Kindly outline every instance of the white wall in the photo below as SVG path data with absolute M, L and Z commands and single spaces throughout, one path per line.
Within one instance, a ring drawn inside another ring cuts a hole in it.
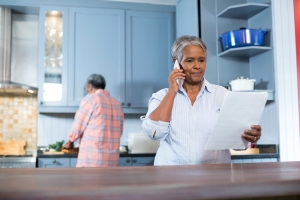
M 64 140 L 67 141 L 67 135 L 71 127 L 74 118 L 74 114 L 38 114 L 38 136 L 37 140 L 38 146 L 47 146 L 58 141 Z M 123 134 L 121 138 L 121 145 L 127 145 L 127 141 L 128 133 L 136 133 L 143 132 L 141 124 L 141 120 L 139 119 L 141 115 L 135 115 L 125 115 Z M 78 146 L 78 141 L 74 144 Z
M 278 104 L 279 126 L 280 161 L 300 161 L 300 147 L 299 124 L 298 94 L 296 54 L 295 37 L 294 13 L 293 0 L 272 0 L 271 4 L 272 6 L 273 35 L 274 57 L 274 62 L 276 89 L 275 93 L 276 95 L 276 100 Z

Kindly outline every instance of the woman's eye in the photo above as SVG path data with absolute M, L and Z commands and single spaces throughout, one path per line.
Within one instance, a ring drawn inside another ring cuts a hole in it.
M 190 63 L 194 61 L 190 59 L 191 60 L 185 60 Z
M 200 63 L 204 63 L 205 61 L 205 59 L 201 59 L 200 62 Z

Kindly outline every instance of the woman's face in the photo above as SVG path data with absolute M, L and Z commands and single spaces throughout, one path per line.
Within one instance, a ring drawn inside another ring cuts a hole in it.
M 188 45 L 183 51 L 183 57 L 180 63 L 184 73 L 186 74 L 186 77 L 185 82 L 192 84 L 199 84 L 199 83 L 202 79 L 204 75 L 206 67 L 206 58 L 204 52 L 200 47 L 193 45 Z

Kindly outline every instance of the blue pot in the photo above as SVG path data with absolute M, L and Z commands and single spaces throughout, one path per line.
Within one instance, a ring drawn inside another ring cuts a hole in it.
M 264 44 L 264 39 L 265 35 L 268 31 L 267 30 L 257 29 L 246 29 L 242 28 L 239 30 L 235 30 L 223 33 L 222 36 L 218 37 L 222 40 L 223 48 L 225 50 L 227 50 L 231 48 L 241 47 L 250 46 L 263 46 Z

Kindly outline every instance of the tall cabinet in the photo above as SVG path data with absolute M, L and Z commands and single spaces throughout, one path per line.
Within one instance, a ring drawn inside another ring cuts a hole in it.
M 56 106 L 67 106 L 67 75 L 68 61 L 67 57 L 68 47 L 68 7 L 58 6 L 41 6 L 39 14 L 40 15 L 39 28 L 39 34 L 38 79 L 39 86 L 38 99 L 38 103 L 39 107 Z

